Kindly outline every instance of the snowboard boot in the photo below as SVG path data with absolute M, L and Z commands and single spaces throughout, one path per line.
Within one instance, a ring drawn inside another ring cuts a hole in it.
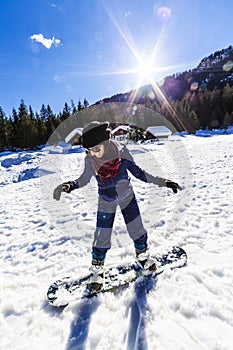
M 88 287 L 90 291 L 95 292 L 99 291 L 103 288 L 104 278 L 104 261 L 101 261 L 93 259 L 92 261 L 92 265 L 90 269 L 91 274 L 88 283 Z
M 149 254 L 149 250 L 147 248 L 141 249 L 137 249 L 136 247 L 136 258 L 139 265 L 149 274 L 155 272 L 157 268 L 155 259 L 152 259 Z

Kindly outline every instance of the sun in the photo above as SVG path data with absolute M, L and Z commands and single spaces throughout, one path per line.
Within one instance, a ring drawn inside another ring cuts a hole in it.
M 151 78 L 153 74 L 154 68 L 151 62 L 147 61 L 148 62 L 144 61 L 143 61 L 139 63 L 139 68 L 138 66 L 139 72 L 139 74 L 143 80 L 146 79 Z
M 140 79 L 140 81 L 151 81 L 153 78 L 153 73 L 155 72 L 155 68 L 151 61 L 142 61 L 140 60 L 139 64 L 138 62 L 138 67 L 137 71 L 139 75 Z

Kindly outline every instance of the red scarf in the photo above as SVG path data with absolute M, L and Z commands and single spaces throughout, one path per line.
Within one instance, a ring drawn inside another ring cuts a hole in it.
M 91 159 L 92 165 L 95 171 L 99 176 L 102 181 L 104 182 L 104 180 L 117 176 L 119 173 L 119 167 L 121 162 L 120 155 L 118 148 L 111 140 L 108 146 L 105 150 L 105 154 L 104 154 L 103 158 L 99 159 L 94 156 Z

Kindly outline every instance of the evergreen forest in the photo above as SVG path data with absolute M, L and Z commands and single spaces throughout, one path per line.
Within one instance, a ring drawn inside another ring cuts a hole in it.
M 71 107 L 66 102 L 64 105 L 63 111 L 56 115 L 53 111 L 50 105 L 45 106 L 43 103 L 39 113 L 33 111 L 31 106 L 27 107 L 22 99 L 18 111 L 14 108 L 13 108 L 11 117 L 8 117 L 0 106 L 0 151 L 7 150 L 30 149 L 35 149 L 40 146 L 46 144 L 48 140 L 56 128 L 65 120 L 71 116 L 88 107 L 89 103 L 85 98 L 82 104 L 79 100 L 77 107 L 71 100 Z
M 182 131 L 186 130 L 190 133 L 195 133 L 196 130 L 203 129 L 227 128 L 228 126 L 233 125 L 233 86 L 226 84 L 222 89 L 215 88 L 211 91 L 207 89 L 203 91 L 198 89 L 194 91 L 186 92 L 181 99 L 164 98 L 160 100 L 149 97 L 140 98 L 137 102 L 163 115 L 173 124 L 177 131 Z M 58 115 L 54 114 L 50 105 L 45 106 L 44 103 L 39 112 L 34 112 L 31 106 L 27 107 L 22 99 L 18 110 L 13 109 L 11 117 L 7 117 L 0 106 L 0 151 L 6 150 L 25 149 L 34 149 L 46 143 L 56 128 L 65 120 L 73 115 L 78 116 L 78 112 L 89 106 L 88 102 L 85 98 L 82 104 L 80 101 L 76 107 L 72 102 L 70 107 L 66 102 L 62 111 Z M 105 103 L 116 101 L 120 102 L 119 96 L 115 95 L 112 99 L 106 99 Z

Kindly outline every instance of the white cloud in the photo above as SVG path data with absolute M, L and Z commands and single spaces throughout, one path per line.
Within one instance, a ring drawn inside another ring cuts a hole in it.
M 56 39 L 53 35 L 52 39 L 47 39 L 42 35 L 44 34 L 35 34 L 30 37 L 30 38 L 32 41 L 36 41 L 36 42 L 40 43 L 48 49 L 50 49 L 53 44 L 56 48 L 57 47 L 62 44 L 60 39 Z
M 62 7 L 60 6 L 56 3 L 52 3 L 49 5 L 53 8 L 59 10 L 57 11 L 62 11 Z

